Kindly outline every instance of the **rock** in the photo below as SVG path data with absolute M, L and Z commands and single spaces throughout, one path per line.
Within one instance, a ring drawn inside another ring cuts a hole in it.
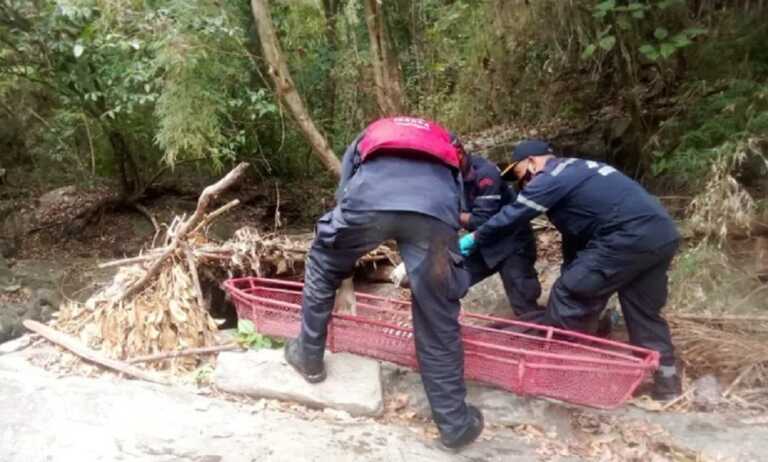
M 0 355 L 12 353 L 23 349 L 27 347 L 31 344 L 33 340 L 31 335 L 22 335 L 22 336 L 13 340 L 5 342 L 0 342 Z
M 22 320 L 17 313 L 16 305 L 9 304 L 0 305 L 0 343 L 6 342 L 19 336 L 22 332 L 23 327 L 21 325 Z
M 462 308 L 468 312 L 493 315 L 509 315 L 513 313 L 512 309 L 507 298 L 500 276 L 495 274 L 480 282 L 471 288 L 465 298 L 462 299 Z
M 694 396 L 694 404 L 698 407 L 704 410 L 709 410 L 713 408 L 721 402 L 723 390 L 721 385 L 717 378 L 713 375 L 709 374 L 696 379 L 691 386 L 695 387 Z
M 13 273 L 8 264 L 5 258 L 0 254 L 0 286 L 5 285 L 12 281 L 13 277 Z
M 0 238 L 0 257 L 8 258 L 12 258 L 17 255 L 18 247 L 16 241 L 13 239 L 4 238 Z
M 38 316 L 38 318 L 33 318 L 39 321 L 44 322 L 48 321 L 54 312 L 57 311 L 61 301 L 60 295 L 55 290 L 43 288 L 37 290 L 34 294 L 30 303 L 30 311 L 34 311 Z
M 56 289 L 61 278 L 71 270 L 64 262 L 58 262 L 46 260 L 17 260 L 13 268 L 13 272 L 14 276 L 22 286 L 32 289 Z
M 62 203 L 73 202 L 74 200 L 72 196 L 78 191 L 75 185 L 71 185 L 54 189 L 45 193 L 38 198 L 39 203 L 42 208 L 48 208 L 62 205 Z
M 399 299 L 403 299 L 404 294 L 403 290 L 390 283 L 377 283 L 355 282 L 355 291 L 386 298 Z
M 263 349 L 244 353 L 226 352 L 219 355 L 214 376 L 215 386 L 224 391 L 257 397 L 294 401 L 313 407 L 338 409 L 356 416 L 378 416 L 383 410 L 383 397 L 381 381 L 380 364 L 376 361 L 345 353 L 335 354 L 326 354 L 325 360 L 328 377 L 324 382 L 317 384 L 309 384 L 285 362 L 282 350 Z

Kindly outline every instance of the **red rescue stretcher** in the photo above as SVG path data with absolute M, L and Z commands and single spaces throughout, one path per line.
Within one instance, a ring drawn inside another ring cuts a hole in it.
M 659 356 L 657 352 L 617 342 L 559 329 L 465 312 L 459 317 L 465 354 L 465 378 L 494 385 L 519 395 L 536 395 L 599 408 L 615 408 L 631 397 L 637 386 L 658 368 Z M 356 314 L 334 313 L 328 329 L 327 346 L 332 352 L 349 352 L 391 362 L 414 369 L 418 368 L 410 318 L 411 304 L 407 301 L 356 293 Z M 300 331 L 302 283 L 281 280 L 249 277 L 226 280 L 224 286 L 236 306 L 239 318 L 251 320 L 258 332 L 267 335 L 294 338 Z

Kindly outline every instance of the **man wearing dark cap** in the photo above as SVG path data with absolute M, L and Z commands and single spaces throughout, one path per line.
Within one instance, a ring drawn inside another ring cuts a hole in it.
M 323 360 L 328 327 L 336 293 L 342 281 L 352 275 L 357 260 L 386 240 L 395 240 L 411 281 L 412 301 L 412 317 L 416 354 L 425 391 L 444 446 L 454 449 L 470 444 L 481 434 L 484 424 L 481 411 L 465 402 L 464 357 L 458 319 L 461 299 L 467 292 L 469 280 L 456 240 L 461 202 L 461 154 L 451 142 L 450 133 L 437 123 L 415 117 L 392 117 L 378 120 L 367 127 L 347 148 L 342 161 L 342 173 L 337 195 L 337 206 L 318 220 L 312 245 L 307 259 L 302 304 L 302 318 L 300 336 L 286 345 L 285 360 L 310 383 L 322 382 L 326 376 Z
M 560 276 L 552 288 L 546 311 L 538 321 L 544 324 L 590 333 L 595 332 L 599 315 L 612 294 L 617 291 L 631 342 L 636 345 L 658 351 L 661 365 L 654 378 L 653 397 L 660 400 L 674 399 L 681 391 L 668 324 L 660 313 L 667 300 L 667 271 L 679 244 L 680 236 L 674 222 L 659 202 L 638 184 L 609 165 L 589 160 L 556 157 L 548 143 L 537 140 L 522 141 L 515 149 L 510 167 L 521 188 L 517 198 L 473 233 L 462 238 L 460 246 L 463 253 L 469 253 L 477 246 L 482 247 L 499 240 L 540 214 L 545 213 L 562 235 L 563 264 Z

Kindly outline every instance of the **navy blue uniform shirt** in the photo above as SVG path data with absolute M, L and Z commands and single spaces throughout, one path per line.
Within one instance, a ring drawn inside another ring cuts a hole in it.
M 575 158 L 556 158 L 547 162 L 545 168 L 533 178 L 518 195 L 515 201 L 506 206 L 476 231 L 476 242 L 481 246 L 496 242 L 544 212 L 563 236 L 563 253 L 566 261 L 575 257 L 575 252 L 588 246 L 597 246 L 607 251 L 640 251 L 656 249 L 680 238 L 675 223 L 660 203 L 637 183 L 612 167 L 603 163 Z
M 385 155 L 374 156 L 361 163 L 357 147 L 361 134 L 347 148 L 342 160 L 342 173 L 336 195 L 337 201 L 342 210 L 361 211 L 400 211 L 420 213 L 436 218 L 458 230 L 462 186 L 458 172 L 444 164 L 435 161 Z
M 510 191 L 506 183 L 502 180 L 500 172 L 496 165 L 484 158 L 476 155 L 469 155 L 470 165 L 470 171 L 464 178 L 464 193 L 466 209 L 463 211 L 471 214 L 467 228 L 471 232 L 477 229 L 502 209 L 502 207 L 509 204 L 514 197 L 514 193 Z M 532 258 L 536 258 L 536 250 L 535 239 L 530 224 L 527 223 L 495 242 L 480 246 L 479 250 L 488 268 L 494 268 L 510 254 L 516 254 Z

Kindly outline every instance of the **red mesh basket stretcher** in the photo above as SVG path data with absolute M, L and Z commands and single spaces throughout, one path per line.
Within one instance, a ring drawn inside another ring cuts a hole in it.
M 465 356 L 465 377 L 494 385 L 520 395 L 537 395 L 599 408 L 614 408 L 629 399 L 638 385 L 658 367 L 659 356 L 657 352 L 573 332 L 500 318 L 462 312 L 460 319 Z M 334 313 L 328 328 L 327 347 L 333 352 L 349 352 L 388 361 L 416 369 L 417 365 L 410 315 L 411 304 L 407 301 L 356 293 L 356 314 Z M 226 280 L 223 285 L 236 306 L 238 318 L 252 320 L 258 333 L 291 338 L 298 336 L 301 314 L 302 283 L 280 280 L 248 277 Z M 528 328 L 527 333 L 510 332 L 497 327 Z

